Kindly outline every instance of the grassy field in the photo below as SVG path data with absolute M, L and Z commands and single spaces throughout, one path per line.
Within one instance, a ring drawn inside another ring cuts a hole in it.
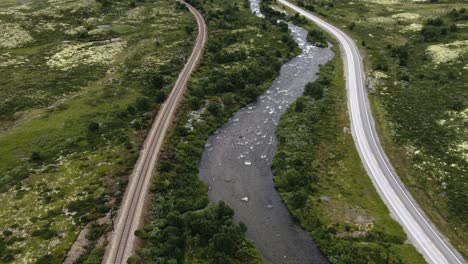
M 467 78 L 466 70 L 468 26 L 467 3 L 455 1 L 388 1 L 380 0 L 358 1 L 308 1 L 302 1 L 314 13 L 341 27 L 355 38 L 364 56 L 370 97 L 380 136 L 387 154 L 397 170 L 399 175 L 423 209 L 460 252 L 467 258 L 468 230 L 466 225 L 468 213 L 468 192 L 466 177 L 468 171 L 466 122 L 467 92 L 466 86 Z
M 290 36 L 287 27 L 276 25 L 255 16 L 251 13 L 248 1 L 239 0 L 199 1 L 190 1 L 203 13 L 209 28 L 209 36 L 208 46 L 201 65 L 190 82 L 187 97 L 180 110 L 174 128 L 166 141 L 153 186 L 154 198 L 147 225 L 136 233 L 145 240 L 145 246 L 138 251 L 143 263 L 262 263 L 261 256 L 252 243 L 245 238 L 246 227 L 241 223 L 234 223 L 232 219 L 233 212 L 222 203 L 214 205 L 208 202 L 207 187 L 198 177 L 198 165 L 208 137 L 219 127 L 226 123 L 233 113 L 254 100 L 269 87 L 279 71 L 281 65 L 298 53 L 298 47 Z
M 18 1 L 16 0 L 4 0 L 0 1 L 0 8 L 4 8 L 16 5 L 18 4 Z
M 318 99 L 307 93 L 296 102 L 281 119 L 278 134 L 280 144 L 273 165 L 275 176 L 275 182 L 291 212 L 312 235 L 318 243 L 320 248 L 329 258 L 332 263 L 405 263 L 424 263 L 422 257 L 418 254 L 413 246 L 405 244 L 406 236 L 402 228 L 390 216 L 389 212 L 379 196 L 365 170 L 362 166 L 351 135 L 346 103 L 346 93 L 342 76 L 341 57 L 336 57 L 332 63 L 322 67 L 319 82 L 331 80 L 330 84 L 324 86 L 324 98 Z
M 3 1 L 0 11 L 0 90 L 2 96 L 0 107 L 0 201 L 4 206 L 0 207 L 0 263 L 62 263 L 71 245 L 84 225 L 101 217 L 118 204 L 148 127 L 191 50 L 194 38 L 193 19 L 189 12 L 179 8 L 170 0 L 161 0 L 151 3 L 138 3 L 130 1 L 97 2 L 93 0 L 61 1 L 34 1 L 27 4 L 6 6 Z
M 280 143 L 273 164 L 275 183 L 290 211 L 311 234 L 316 242 L 332 263 L 424 263 L 423 259 L 412 245 L 405 244 L 406 236 L 401 226 L 391 218 L 389 212 L 379 196 L 361 163 L 350 131 L 345 84 L 343 78 L 342 58 L 334 42 L 336 55 L 332 61 L 322 67 L 318 79 L 306 87 L 305 94 L 292 105 L 281 119 L 277 134 Z M 314 25 L 296 18 L 307 30 L 315 32 L 318 30 Z M 281 6 L 273 5 L 276 10 L 282 10 Z

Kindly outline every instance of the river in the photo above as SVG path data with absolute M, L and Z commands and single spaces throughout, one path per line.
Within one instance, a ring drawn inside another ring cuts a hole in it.
M 247 237 L 253 241 L 262 254 L 267 263 L 283 264 L 294 263 L 328 263 L 326 259 L 318 249 L 309 233 L 301 228 L 297 221 L 292 218 L 274 185 L 271 166 L 277 145 L 276 133 L 279 120 L 282 115 L 296 98 L 302 95 L 305 85 L 316 79 L 320 64 L 324 64 L 332 58 L 334 54 L 329 48 L 318 48 L 306 42 L 307 30 L 289 23 L 291 34 L 301 49 L 301 54 L 284 64 L 281 69 L 280 74 L 274 81 L 269 89 L 257 98 L 255 102 L 236 112 L 226 124 L 209 137 L 199 167 L 200 178 L 209 186 L 208 194 L 211 201 L 215 202 L 223 200 L 235 211 L 235 220 L 244 222 L 248 228 Z M 264 17 L 259 10 L 259 0 L 250 0 L 253 13 L 262 18 Z

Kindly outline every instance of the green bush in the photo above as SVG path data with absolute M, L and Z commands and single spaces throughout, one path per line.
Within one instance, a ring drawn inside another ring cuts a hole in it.
M 39 237 L 45 240 L 47 240 L 52 238 L 58 235 L 58 233 L 54 230 L 49 229 L 48 227 L 44 227 L 44 228 L 37 230 L 33 231 L 31 235 L 31 236 L 35 237 Z
M 223 0 L 221 1 L 197 1 L 196 5 L 203 13 L 209 26 L 210 39 L 201 64 L 188 86 L 189 91 L 188 98 L 181 106 L 177 123 L 168 138 L 158 166 L 159 173 L 156 177 L 152 190 L 157 194 L 150 215 L 150 223 L 145 229 L 147 236 L 145 246 L 141 251 L 143 262 L 175 263 L 260 263 L 261 259 L 253 244 L 245 238 L 246 225 L 233 223 L 233 211 L 223 203 L 209 204 L 206 192 L 208 187 L 198 179 L 198 164 L 207 139 L 216 129 L 224 124 L 237 110 L 251 102 L 269 86 L 284 62 L 299 50 L 290 36 L 286 24 L 265 24 L 264 20 L 253 16 L 248 6 L 243 4 L 243 0 Z M 192 110 L 201 110 L 201 117 L 192 121 L 192 127 L 188 128 L 186 124 Z M 240 52 L 232 52 L 230 48 L 253 40 L 259 44 L 250 45 Z M 253 26 L 258 27 L 262 37 L 258 37 L 258 31 L 242 30 Z
M 304 96 L 299 98 L 281 118 L 278 129 L 279 145 L 272 164 L 275 184 L 282 196 L 290 212 L 312 236 L 323 253 L 327 256 L 331 263 L 412 263 L 411 261 L 423 261 L 421 257 L 412 246 L 408 251 L 414 253 L 413 259 L 409 260 L 393 248 L 405 245 L 406 236 L 400 226 L 389 217 L 388 213 L 361 164 L 351 136 L 347 133 L 343 134 L 343 127 L 349 126 L 346 101 L 346 92 L 342 75 L 341 57 L 336 56 L 332 61 L 322 66 L 318 78 L 306 86 Z M 357 208 L 365 208 L 363 214 L 372 216 L 373 227 L 369 230 L 359 233 L 359 229 L 352 223 L 353 220 L 342 216 Z M 298 104 L 302 104 L 301 111 L 297 111 Z

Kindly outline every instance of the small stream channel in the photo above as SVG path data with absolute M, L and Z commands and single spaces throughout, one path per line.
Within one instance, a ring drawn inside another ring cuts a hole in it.
M 272 86 L 253 103 L 240 110 L 222 127 L 209 137 L 199 167 L 200 178 L 209 185 L 209 199 L 214 202 L 224 200 L 235 212 L 234 220 L 243 222 L 248 226 L 247 237 L 253 241 L 262 254 L 266 262 L 278 264 L 297 263 L 328 263 L 326 259 L 320 252 L 308 232 L 302 229 L 298 223 L 290 215 L 274 185 L 271 166 L 277 145 L 276 132 L 279 120 L 282 115 L 296 98 L 302 95 L 305 85 L 316 78 L 320 64 L 324 64 L 332 58 L 334 54 L 329 48 L 318 48 L 306 42 L 307 30 L 289 23 L 289 27 L 293 37 L 303 52 L 282 66 L 279 77 L 273 82 Z M 259 0 L 250 0 L 252 10 L 258 17 L 264 17 L 259 10 Z

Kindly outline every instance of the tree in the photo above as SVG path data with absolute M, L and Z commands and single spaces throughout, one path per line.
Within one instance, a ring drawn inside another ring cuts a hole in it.
M 450 31 L 452 32 L 456 32 L 458 29 L 457 25 L 456 24 L 452 24 L 450 27 Z
M 40 152 L 36 151 L 33 151 L 31 155 L 31 161 L 37 162 L 42 160 L 42 156 L 41 156 Z
M 226 205 L 224 201 L 220 201 L 217 205 L 215 211 L 218 219 L 229 219 L 234 216 L 234 211 L 228 206 Z
M 164 102 L 164 101 L 166 98 L 166 93 L 162 90 L 158 90 L 156 93 L 155 97 L 155 101 L 156 103 L 160 103 Z
M 305 104 L 304 99 L 305 98 L 301 97 L 296 101 L 295 108 L 295 112 L 304 112 Z
M 243 222 L 239 222 L 239 227 L 242 233 L 246 233 L 247 231 L 247 227 Z
M 394 47 L 391 50 L 392 57 L 398 58 L 400 66 L 406 66 L 409 58 L 409 49 L 407 45 L 402 46 Z
M 438 28 L 426 26 L 424 26 L 421 30 L 421 32 L 420 32 L 423 37 L 424 42 L 429 42 L 436 41 L 438 38 L 440 32 Z
M 322 85 L 317 82 L 310 82 L 312 83 L 308 83 L 305 88 L 305 95 L 311 96 L 313 98 L 317 100 L 323 99 L 324 93 Z
M 303 208 L 306 204 L 308 197 L 306 192 L 302 189 L 298 190 L 300 191 L 293 192 L 292 197 L 291 195 L 290 202 L 291 206 L 295 209 Z
M 136 106 L 137 110 L 142 111 L 148 111 L 150 107 L 150 103 L 148 99 L 149 98 L 143 97 L 138 97 L 136 100 Z
M 161 75 L 157 74 L 155 74 L 155 75 L 151 77 L 150 83 L 152 87 L 157 89 L 161 89 L 166 83 L 164 79 Z
M 135 115 L 136 114 L 136 110 L 135 107 L 134 107 L 131 105 L 129 105 L 126 110 L 127 113 L 131 115 Z
M 309 31 L 307 39 L 310 42 L 314 45 L 320 47 L 326 47 L 327 45 L 327 41 L 325 36 L 322 31 L 314 29 L 310 31 Z
M 187 136 L 189 132 L 187 128 L 185 127 L 184 127 L 179 126 L 175 128 L 175 131 L 176 135 L 181 136 Z
M 133 256 L 132 256 L 128 259 L 127 263 L 130 264 L 138 264 L 138 260 L 137 257 Z
M 217 116 L 221 113 L 222 109 L 222 108 L 219 102 L 215 101 L 210 101 L 207 107 L 208 113 L 209 111 L 212 115 Z
M 431 18 L 430 18 L 424 23 L 427 25 L 437 26 L 441 26 L 444 25 L 444 20 L 439 17 L 433 19 Z
M 102 5 L 102 7 L 106 8 L 112 5 L 112 1 L 110 0 L 98 0 L 96 1 Z
M 88 132 L 92 133 L 97 131 L 97 129 L 98 131 L 100 127 L 98 123 L 94 122 L 93 122 L 89 124 L 88 127 Z
M 215 250 L 216 251 L 220 251 L 228 255 L 232 255 L 235 253 L 236 249 L 236 242 L 234 238 L 234 234 L 227 233 L 223 232 L 224 233 L 218 233 L 213 236 L 211 240 L 212 242 L 212 246 Z
M 187 26 L 186 25 L 185 30 L 187 34 L 192 34 L 194 31 L 194 27 L 192 26 Z

